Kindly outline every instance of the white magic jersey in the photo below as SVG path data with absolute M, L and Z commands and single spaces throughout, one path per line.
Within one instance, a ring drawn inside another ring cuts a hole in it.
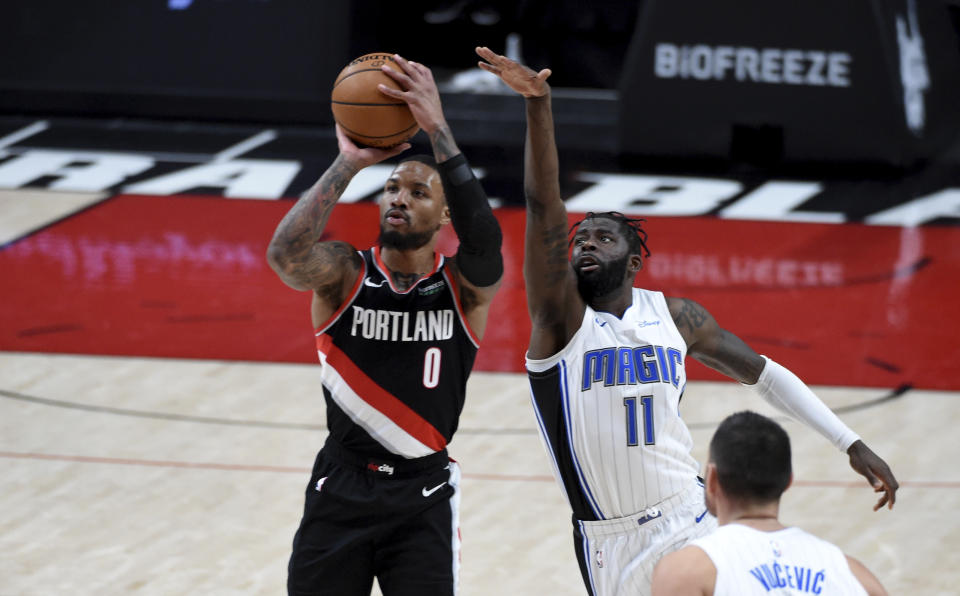
M 714 533 L 689 543 L 702 549 L 712 560 L 717 570 L 717 577 L 714 592 L 715 596 L 785 595 L 818 594 L 822 596 L 840 596 L 867 595 L 866 591 L 853 574 L 844 553 L 836 546 L 798 528 L 788 528 L 773 532 L 763 532 L 741 524 L 732 523 L 719 527 Z
M 545 447 L 553 459 L 555 474 L 570 503 L 577 520 L 601 520 L 623 517 L 645 510 L 693 484 L 699 466 L 691 454 L 692 438 L 677 409 L 686 382 L 685 367 L 686 344 L 673 322 L 663 293 L 633 288 L 633 303 L 619 320 L 616 316 L 587 307 L 581 327 L 565 348 L 548 359 L 526 361 L 532 398 Z

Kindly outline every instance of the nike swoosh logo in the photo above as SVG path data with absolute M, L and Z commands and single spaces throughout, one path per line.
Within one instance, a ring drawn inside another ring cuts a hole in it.
M 442 487 L 448 483 L 443 482 L 429 490 L 425 487 L 422 488 L 422 494 L 425 498 L 430 496 Z
M 707 513 L 708 512 L 706 509 L 705 511 L 695 518 L 695 522 L 698 523 L 700 523 Z
M 386 281 L 387 280 L 382 280 L 378 283 L 374 283 L 368 278 L 364 278 L 364 285 L 366 285 L 370 287 L 378 288 L 382 286 Z

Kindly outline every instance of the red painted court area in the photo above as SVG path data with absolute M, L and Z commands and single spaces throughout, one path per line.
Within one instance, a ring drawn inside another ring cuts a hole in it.
M 286 287 L 267 266 L 263 255 L 276 224 L 291 206 L 290 201 L 252 201 L 205 197 L 116 196 L 0 249 L 4 307 L 0 313 L 0 350 L 264 361 L 316 362 L 316 355 L 309 315 L 309 295 Z M 958 323 L 953 309 L 960 284 L 960 227 L 895 228 L 860 225 L 804 224 L 722 220 L 714 218 L 648 218 L 652 255 L 638 278 L 638 285 L 698 300 L 726 327 L 758 350 L 782 362 L 811 384 L 888 387 L 909 383 L 918 388 L 958 390 L 960 386 Z M 522 209 L 504 208 L 495 212 L 504 229 L 506 277 L 494 305 L 477 363 L 477 370 L 520 372 L 529 331 L 521 270 L 524 217 Z M 338 205 L 328 225 L 328 236 L 366 248 L 377 236 L 377 206 L 364 203 Z M 714 379 L 722 377 L 688 359 L 690 379 Z M 440 250 L 453 255 L 457 241 L 448 228 L 441 239 Z

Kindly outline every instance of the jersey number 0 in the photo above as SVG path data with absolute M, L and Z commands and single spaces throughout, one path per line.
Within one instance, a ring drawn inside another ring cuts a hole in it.
M 431 389 L 436 387 L 439 382 L 441 358 L 441 350 L 437 347 L 431 347 L 426 350 L 424 362 L 423 375 L 423 383 L 426 388 Z

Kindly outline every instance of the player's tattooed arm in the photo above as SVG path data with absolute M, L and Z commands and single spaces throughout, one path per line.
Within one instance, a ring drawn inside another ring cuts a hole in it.
M 451 129 L 445 121 L 434 130 L 427 132 L 434 152 L 434 158 L 438 163 L 442 163 L 462 153 L 456 144 Z
M 443 163 L 461 152 L 456 144 L 451 130 L 444 116 L 440 94 L 431 70 L 423 64 L 407 60 L 401 56 L 393 55 L 397 68 L 391 68 L 388 64 L 382 67 L 383 72 L 396 81 L 401 89 L 394 89 L 381 85 L 380 91 L 389 96 L 400 99 L 406 103 L 418 124 L 427 135 L 432 145 L 436 162 Z
M 667 298 L 668 305 L 675 324 L 686 342 L 690 356 L 702 363 L 742 383 L 752 384 L 756 382 L 765 364 L 764 359 L 738 337 L 732 333 L 720 327 L 712 315 L 695 301 L 684 298 Z
M 564 281 L 569 273 L 570 267 L 568 256 L 568 231 L 565 224 L 542 230 L 542 241 L 544 249 L 544 267 L 541 273 L 543 279 L 546 283 L 548 290 L 556 290 L 558 285 Z
M 694 301 L 684 298 L 671 299 L 670 308 L 674 322 L 689 345 L 707 321 L 709 314 L 704 308 Z
M 525 143 L 524 168 L 524 191 L 527 209 L 527 223 L 524 268 L 530 302 L 541 303 L 553 296 L 560 300 L 564 298 L 557 285 L 565 278 L 571 275 L 567 251 L 567 215 L 560 192 L 558 158 L 554 135 L 554 125 L 549 95 L 526 100 L 527 132 Z
M 582 321 L 585 304 L 577 289 L 575 276 L 569 263 L 568 250 L 569 223 L 560 188 L 558 156 L 549 88 L 544 85 L 544 95 L 528 96 L 525 102 L 527 129 L 524 147 L 524 192 L 526 200 L 526 225 L 524 271 L 529 310 L 534 329 L 531 339 L 530 352 L 534 357 L 542 357 L 553 353 L 568 342 Z
M 318 243 L 326 226 L 332 209 L 359 168 L 341 154 L 314 186 L 306 191 L 280 222 L 268 247 L 267 260 L 285 283 L 296 289 L 304 290 L 339 287 L 347 272 L 360 270 L 360 257 L 352 247 L 342 242 Z

